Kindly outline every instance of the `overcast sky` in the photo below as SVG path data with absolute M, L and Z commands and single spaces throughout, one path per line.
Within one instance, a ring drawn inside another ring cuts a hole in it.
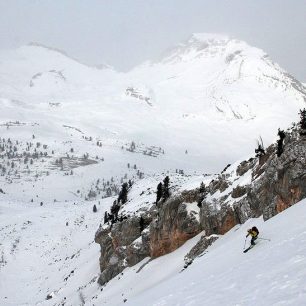
M 166 49 L 187 38 L 191 33 L 198 32 L 224 33 L 238 39 L 245 40 L 250 44 L 261 48 L 269 54 L 271 58 L 300 80 L 306 82 L 306 0 L 162 0 L 0 0 L 0 48 L 7 48 L 16 47 L 33 41 L 64 50 L 70 55 L 90 64 L 97 64 L 106 63 L 114 67 L 118 70 L 127 70 L 148 59 L 156 57 Z

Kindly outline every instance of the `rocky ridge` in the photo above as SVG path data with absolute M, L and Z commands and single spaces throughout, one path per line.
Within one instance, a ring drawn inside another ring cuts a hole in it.
M 175 192 L 167 199 L 162 199 L 157 203 L 150 203 L 147 209 L 142 210 L 127 219 L 112 225 L 105 224 L 98 229 L 95 238 L 95 242 L 100 244 L 101 248 L 100 264 L 101 274 L 98 282 L 103 285 L 120 273 L 128 266 L 132 266 L 147 257 L 154 258 L 170 253 L 192 238 L 202 232 L 202 237 L 194 248 L 185 257 L 187 266 L 197 256 L 203 253 L 208 246 L 220 235 L 225 233 L 237 224 L 243 224 L 247 219 L 263 215 L 264 221 L 270 218 L 306 197 L 306 137 L 300 134 L 298 125 L 293 125 L 291 129 L 287 129 L 282 153 L 279 158 L 276 153 L 276 145 L 272 144 L 265 150 L 265 155 L 238 162 L 230 166 L 206 183 L 194 189 Z

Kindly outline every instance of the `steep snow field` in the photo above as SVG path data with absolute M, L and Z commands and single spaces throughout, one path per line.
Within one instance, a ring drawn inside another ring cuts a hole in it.
M 183 258 L 198 238 L 194 238 L 175 252 L 157 259 L 148 264 L 139 273 L 135 273 L 142 263 L 126 271 L 120 280 L 114 279 L 107 285 L 98 301 L 102 305 L 123 305 L 122 301 L 123 297 L 127 298 L 127 305 L 135 306 L 148 305 L 156 306 L 165 305 L 179 305 L 184 306 L 199 305 L 304 305 L 306 300 L 306 290 L 305 286 L 306 278 L 306 226 L 304 221 L 306 213 L 306 199 L 266 222 L 261 219 L 251 219 L 241 226 L 237 226 L 208 248 L 204 255 L 196 259 L 190 267 L 180 273 L 184 263 Z M 247 253 L 242 253 L 247 229 L 254 225 L 260 229 L 260 237 L 268 238 L 272 241 L 258 240 L 257 245 Z
M 241 226 L 237 226 L 220 238 L 186 269 L 182 271 L 185 256 L 201 235 L 196 236 L 174 252 L 151 261 L 147 258 L 137 265 L 126 270 L 102 288 L 97 285 L 99 248 L 93 241 L 93 233 L 103 214 L 104 209 L 108 208 L 112 199 L 107 199 L 97 204 L 99 212 L 94 215 L 91 204 L 60 203 L 34 207 L 2 200 L 0 206 L 1 235 L 0 300 L 1 305 L 72 305 L 81 305 L 84 300 L 86 305 L 129 305 L 134 306 L 183 305 L 304 305 L 306 298 L 306 225 L 304 221 L 306 213 L 306 199 L 264 223 L 261 218 L 249 220 Z M 260 229 L 260 237 L 272 239 L 271 241 L 259 240 L 254 248 L 244 255 L 243 250 L 246 230 L 254 224 Z M 52 299 L 46 300 L 47 294 L 52 294 Z
M 179 266 L 170 273 L 167 269 L 168 265 L 172 260 L 171 255 L 158 259 L 155 264 L 158 271 L 153 274 L 162 274 L 167 271 L 167 278 L 160 283 L 157 276 L 156 286 L 134 298 L 131 298 L 127 305 L 265 305 L 304 305 L 306 298 L 306 290 L 305 286 L 306 276 L 306 257 L 305 253 L 306 229 L 304 220 L 306 213 L 306 200 L 303 201 L 266 222 L 259 219 L 248 220 L 244 225 L 235 227 L 208 249 L 206 254 L 199 258 L 183 273 L 174 275 L 179 270 Z M 272 241 L 258 240 L 257 245 L 247 253 L 242 253 L 246 230 L 255 224 L 260 230 L 260 237 L 270 238 Z M 136 282 L 142 283 L 149 279 L 155 278 L 151 273 L 149 265 Z

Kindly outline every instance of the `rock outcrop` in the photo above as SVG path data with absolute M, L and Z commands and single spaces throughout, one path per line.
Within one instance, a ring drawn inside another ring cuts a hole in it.
M 207 236 L 202 236 L 198 242 L 196 244 L 188 253 L 184 258 L 185 264 L 185 268 L 191 264 L 196 257 L 203 255 L 206 249 L 214 242 L 218 239 L 218 236 L 213 236 L 205 237 Z
M 95 242 L 101 245 L 100 268 L 101 274 L 98 282 L 102 285 L 104 284 L 124 270 L 128 266 L 132 266 L 136 264 L 146 257 L 150 255 L 149 240 L 148 229 L 141 231 L 140 218 L 134 216 L 120 222 L 118 222 L 110 226 L 101 227 L 96 233 L 95 238 Z M 150 212 L 142 217 L 145 221 L 145 226 L 152 221 Z
M 268 219 L 306 197 L 306 137 L 301 137 L 296 129 L 285 137 L 284 151 L 279 158 L 275 154 L 271 154 L 264 165 L 260 169 L 263 174 L 255 180 L 248 195 L 248 199 L 251 207 L 257 211 L 257 215 L 263 215 L 265 221 Z M 255 169 L 254 173 L 259 170 Z
M 223 234 L 238 223 L 244 223 L 248 218 L 263 215 L 264 220 L 268 219 L 306 197 L 306 137 L 301 137 L 297 128 L 293 128 L 286 136 L 284 144 L 284 151 L 279 158 L 276 153 L 276 146 L 273 144 L 267 148 L 266 153 L 260 160 L 252 158 L 239 164 L 236 170 L 236 177 L 247 175 L 250 170 L 251 172 L 249 180 L 243 180 L 245 185 L 232 187 L 239 178 L 232 178 L 227 171 L 218 178 L 218 183 L 212 181 L 209 187 L 211 197 L 206 197 L 201 204 L 201 225 L 208 235 L 213 234 Z M 217 192 L 223 195 L 218 197 L 212 197 Z M 228 188 L 224 189 L 227 184 Z
M 126 267 L 134 265 L 149 256 L 153 258 L 169 253 L 176 249 L 188 240 L 196 235 L 202 230 L 199 221 L 199 209 L 196 202 L 192 203 L 186 203 L 184 196 L 170 197 L 167 201 L 159 203 L 158 208 L 155 204 L 150 211 L 141 215 L 141 217 L 134 216 L 110 226 L 105 225 L 98 230 L 95 237 L 95 242 L 101 245 L 100 268 L 101 274 L 98 282 L 102 285 L 123 271 Z M 141 232 L 140 221 L 142 217 L 144 221 L 145 229 Z M 193 206 L 188 210 L 186 206 Z M 186 198 L 190 198 L 190 193 Z

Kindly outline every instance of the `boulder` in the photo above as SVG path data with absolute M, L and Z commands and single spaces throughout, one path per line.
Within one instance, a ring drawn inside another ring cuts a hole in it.
M 218 239 L 218 236 L 211 236 L 207 237 L 202 235 L 200 239 L 196 244 L 188 253 L 184 258 L 185 263 L 185 267 L 191 264 L 195 258 L 199 256 L 204 253 L 205 250 L 214 242 Z

